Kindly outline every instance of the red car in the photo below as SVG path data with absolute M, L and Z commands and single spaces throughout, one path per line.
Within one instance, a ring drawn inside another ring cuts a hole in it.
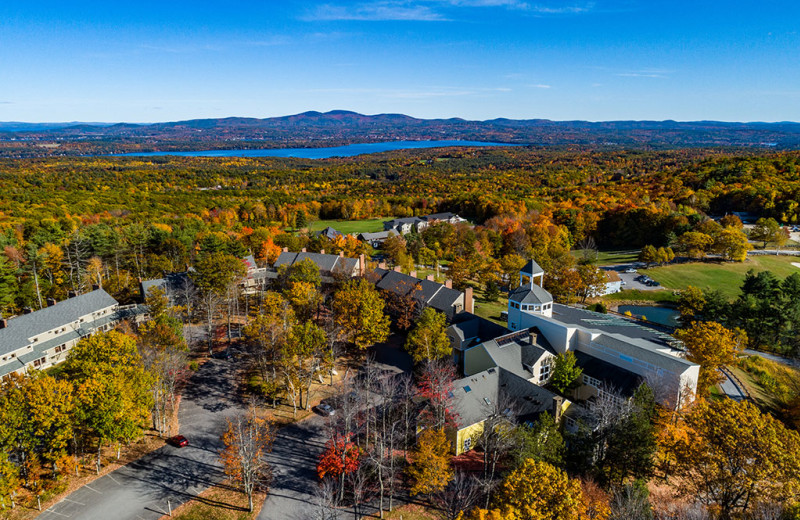
M 180 435 L 176 435 L 168 439 L 167 442 L 171 445 L 179 448 L 184 447 L 188 445 L 188 440 L 184 436 Z

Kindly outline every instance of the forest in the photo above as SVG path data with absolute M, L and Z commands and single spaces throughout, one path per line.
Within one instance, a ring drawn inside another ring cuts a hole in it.
M 587 423 L 568 433 L 546 415 L 534 424 L 508 420 L 502 407 L 475 441 L 480 458 L 470 462 L 452 460 L 445 432 L 454 420 L 446 398 L 455 378 L 444 316 L 379 291 L 365 278 L 323 284 L 318 268 L 304 261 L 278 271 L 278 279 L 249 296 L 240 291 L 245 268 L 240 259 L 252 254 L 260 266 L 272 265 L 283 248 L 370 256 L 405 270 L 443 269 L 455 288 L 478 287 L 487 301 L 516 286 L 519 269 L 532 257 L 548 273 L 544 285 L 560 303 L 586 301 L 603 281 L 593 261 L 572 252 L 609 248 L 641 249 L 643 262 L 654 263 L 712 255 L 715 262 L 743 262 L 751 245 L 735 212 L 787 225 L 800 220 L 800 153 L 695 148 L 675 151 L 598 151 L 534 148 L 458 149 L 393 152 L 345 159 L 47 158 L 0 161 L 0 317 L 10 317 L 99 284 L 122 304 L 141 300 L 139 281 L 188 270 L 194 291 L 178 304 L 157 292 L 147 300 L 152 321 L 83 340 L 53 372 L 8 379 L 3 383 L 0 443 L 9 455 L 0 457 L 0 497 L 35 499 L 43 492 L 61 492 L 68 473 L 98 471 L 146 431 L 165 436 L 180 392 L 198 366 L 191 366 L 184 324 L 206 330 L 208 344 L 195 344 L 191 356 L 206 355 L 217 343 L 242 349 L 247 355 L 243 387 L 260 400 L 262 411 L 284 407 L 295 417 L 310 409 L 322 375 L 355 363 L 361 376 L 339 383 L 340 396 L 316 467 L 320 516 L 334 519 L 342 507 L 377 504 L 382 513 L 403 497 L 414 497 L 442 519 L 736 519 L 797 518 L 800 392 L 791 395 L 777 415 L 750 403 L 714 398 L 720 369 L 736 362 L 745 345 L 796 354 L 798 275 L 781 281 L 767 273 L 750 273 L 735 302 L 692 287 L 678 295 L 682 323 L 675 335 L 685 343 L 688 359 L 701 365 L 697 405 L 681 411 L 663 409 L 646 383 L 627 401 L 614 394 L 587 405 Z M 228 422 L 221 459 L 227 474 L 246 495 L 252 512 L 255 493 L 270 489 L 270 472 L 262 459 L 274 440 L 276 426 L 254 412 Z M 390 237 L 379 251 L 349 235 L 330 240 L 307 230 L 315 220 L 355 220 L 423 215 L 446 211 L 460 214 L 468 223 L 432 225 L 419 233 Z M 373 365 L 366 351 L 396 334 L 415 365 L 401 377 L 388 377 Z M 557 357 L 549 389 L 565 398 L 580 380 L 582 370 L 566 355 Z M 249 460 L 243 455 L 248 431 L 259 442 Z M 386 405 L 359 409 L 376 394 Z M 412 419 L 425 430 L 417 436 Z M 420 412 L 409 404 L 426 403 Z

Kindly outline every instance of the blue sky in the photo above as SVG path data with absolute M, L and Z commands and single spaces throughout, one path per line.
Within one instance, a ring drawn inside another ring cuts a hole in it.
M 42 1 L 32 0 L 0 4 L 0 121 L 118 121 L 145 122 L 228 116 L 270 117 L 314 110 L 347 109 L 369 114 L 396 112 L 422 117 L 587 119 L 591 120 L 650 119 L 749 121 L 800 121 L 800 3 L 795 0 L 731 1 L 595 0 L 380 0 L 375 2 L 267 0 L 257 1 Z

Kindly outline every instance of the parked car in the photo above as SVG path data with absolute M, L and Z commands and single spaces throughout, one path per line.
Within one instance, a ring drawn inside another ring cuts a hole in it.
M 627 268 L 625 271 L 625 273 L 637 273 L 637 271 L 636 269 L 631 267 L 632 268 Z
M 176 435 L 167 439 L 167 443 L 175 447 L 179 448 L 184 447 L 188 445 L 188 439 L 181 435 Z
M 508 319 L 508 312 L 506 311 L 501 311 L 500 314 L 500 319 L 503 320 L 507 321 Z
M 335 415 L 336 411 L 332 406 L 326 403 L 321 403 L 315 407 L 317 412 L 324 416 L 331 416 Z

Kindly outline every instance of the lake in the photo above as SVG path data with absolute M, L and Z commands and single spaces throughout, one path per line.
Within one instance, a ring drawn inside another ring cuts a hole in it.
M 129 156 L 142 157 L 165 156 L 204 157 L 278 157 L 291 158 L 322 159 L 334 157 L 346 157 L 390 151 L 408 149 L 417 149 L 447 147 L 485 147 L 508 146 L 523 146 L 518 144 L 456 140 L 428 141 L 396 141 L 376 143 L 366 143 L 324 148 L 297 148 L 240 150 L 235 149 L 225 150 L 183 151 L 159 152 L 138 152 L 118 154 L 112 156 Z
M 618 307 L 618 313 L 624 313 L 629 310 L 635 316 L 645 316 L 647 320 L 655 323 L 672 327 L 679 327 L 678 318 L 679 314 L 677 310 L 673 308 L 656 306 L 622 305 Z

